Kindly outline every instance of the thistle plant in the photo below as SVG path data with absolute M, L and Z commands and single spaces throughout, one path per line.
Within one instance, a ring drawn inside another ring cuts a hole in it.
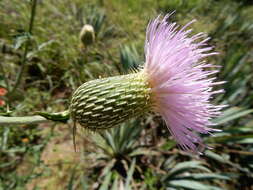
M 195 35 L 190 35 L 192 30 L 187 28 L 193 21 L 181 28 L 175 23 L 170 21 L 170 13 L 165 16 L 159 16 L 150 22 L 147 28 L 145 46 L 145 62 L 144 67 L 130 74 L 100 79 L 89 81 L 80 86 L 73 94 L 70 106 L 70 114 L 74 122 L 78 122 L 82 127 L 93 130 L 107 129 L 134 117 L 143 115 L 149 112 L 155 112 L 160 114 L 165 121 L 170 132 L 181 148 L 188 151 L 198 152 L 202 152 L 206 146 L 201 139 L 196 133 L 206 134 L 218 130 L 208 127 L 214 125 L 210 121 L 210 119 L 219 115 L 223 105 L 214 105 L 209 102 L 214 94 L 223 92 L 223 90 L 212 90 L 215 85 L 221 84 L 224 82 L 215 82 L 216 77 L 209 77 L 218 72 L 215 66 L 210 63 L 206 63 L 205 58 L 217 54 L 216 52 L 212 52 L 213 48 L 207 45 L 208 38 L 202 32 Z

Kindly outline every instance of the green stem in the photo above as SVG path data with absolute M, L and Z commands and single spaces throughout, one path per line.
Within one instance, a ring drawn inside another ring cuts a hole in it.
M 38 112 L 37 113 L 38 115 L 31 116 L 13 117 L 4 116 L 0 116 L 0 125 L 15 125 L 30 124 L 34 124 L 43 123 L 51 121 L 54 121 L 67 122 L 70 117 L 69 115 L 69 111 L 68 110 L 66 111 L 56 113 Z
M 19 117 L 12 117 L 0 116 L 0 125 L 12 125 L 29 124 L 35 124 L 48 122 L 51 120 L 49 120 L 44 117 L 37 115 L 33 116 L 29 116 Z
M 36 10 L 37 0 L 32 0 L 31 16 L 28 32 L 31 34 L 32 34 L 34 20 L 36 12 Z
M 9 94 L 12 94 L 16 90 L 20 83 L 23 75 L 24 69 L 26 64 L 28 51 L 30 40 L 31 39 L 28 39 L 25 44 L 25 49 L 22 57 L 20 70 L 19 70 L 17 78 L 15 84 L 13 88 Z M 34 24 L 34 19 L 36 14 L 36 10 L 37 0 L 32 0 L 31 14 L 29 26 L 28 31 L 29 34 L 32 35 L 33 26 Z

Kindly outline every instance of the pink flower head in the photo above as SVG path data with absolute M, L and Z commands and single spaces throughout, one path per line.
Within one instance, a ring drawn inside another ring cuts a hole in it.
M 171 14 L 167 14 L 164 18 L 158 17 L 154 20 L 150 22 L 147 28 L 147 33 L 145 45 L 145 61 L 144 70 L 147 74 L 151 89 L 154 106 L 154 111 L 160 113 L 166 123 L 170 132 L 182 149 L 195 152 L 202 151 L 205 146 L 200 138 L 195 132 L 205 134 L 218 130 L 207 127 L 213 125 L 209 120 L 219 115 L 221 110 L 224 106 L 217 106 L 210 103 L 210 100 L 214 94 L 223 92 L 224 90 L 212 91 L 213 87 L 224 82 L 213 82 L 217 78 L 211 76 L 219 71 L 209 69 L 215 66 L 202 60 L 208 56 L 218 54 L 214 52 L 209 52 L 213 49 L 206 44 L 209 39 L 202 33 L 190 36 L 192 30 L 187 28 L 193 21 L 181 28 L 174 22 L 168 22 L 169 18 Z

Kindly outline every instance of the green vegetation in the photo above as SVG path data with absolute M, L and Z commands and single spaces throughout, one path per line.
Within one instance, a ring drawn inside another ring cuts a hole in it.
M 224 190 L 251 190 L 253 186 L 253 76 L 252 72 L 253 56 L 253 3 L 249 0 L 238 1 L 234 0 L 129 0 L 13 0 L 9 1 L 1 0 L 0 8 L 0 87 L 7 89 L 8 93 L 0 98 L 5 101 L 5 105 L 0 107 L 0 115 L 15 116 L 35 115 L 38 111 L 49 112 L 61 112 L 68 108 L 71 93 L 81 84 L 92 79 L 126 73 L 143 63 L 145 32 L 148 21 L 161 13 L 176 11 L 172 18 L 182 25 L 193 19 L 198 19 L 193 25 L 194 33 L 205 32 L 212 37 L 210 42 L 220 54 L 208 60 L 222 66 L 217 78 L 227 81 L 223 86 L 225 93 L 214 98 L 214 102 L 229 105 L 222 116 L 214 120 L 223 131 L 212 136 L 203 136 L 206 143 L 214 149 L 206 150 L 203 156 L 192 155 L 179 150 L 160 118 L 155 115 L 148 115 L 128 122 L 119 127 L 96 133 L 78 129 L 76 138 L 77 152 L 75 152 L 72 139 L 72 122 L 47 123 L 38 125 L 0 126 L 0 190 L 28 189 L 113 190 L 147 190 Z M 81 47 L 79 34 L 84 24 L 92 25 L 95 32 L 95 42 L 87 47 Z

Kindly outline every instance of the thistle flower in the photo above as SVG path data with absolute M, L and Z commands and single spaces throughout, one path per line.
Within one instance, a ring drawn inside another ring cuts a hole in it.
M 86 47 L 90 45 L 94 42 L 95 38 L 95 34 L 93 26 L 88 24 L 86 24 L 82 27 L 79 37 L 80 37 L 80 41 L 82 42 L 83 47 Z
M 76 90 L 73 95 L 70 108 L 72 118 L 86 128 L 94 130 L 112 127 L 132 117 L 138 116 L 150 111 L 158 113 L 163 117 L 170 132 L 182 149 L 195 152 L 202 151 L 205 147 L 201 139 L 196 133 L 206 134 L 217 130 L 208 127 L 214 124 L 209 121 L 212 117 L 218 116 L 223 106 L 211 105 L 210 100 L 214 94 L 222 92 L 222 90 L 212 91 L 213 86 L 221 84 L 223 82 L 214 82 L 215 78 L 209 76 L 219 72 L 216 70 L 210 70 L 214 66 L 205 62 L 204 58 L 216 54 L 215 52 L 211 52 L 212 48 L 206 45 L 208 38 L 202 33 L 190 36 L 191 30 L 186 28 L 193 22 L 191 22 L 180 29 L 178 24 L 169 22 L 170 13 L 162 18 L 159 16 L 148 24 L 145 45 L 145 62 L 144 67 L 137 72 L 131 74 L 95 80 L 85 83 Z

